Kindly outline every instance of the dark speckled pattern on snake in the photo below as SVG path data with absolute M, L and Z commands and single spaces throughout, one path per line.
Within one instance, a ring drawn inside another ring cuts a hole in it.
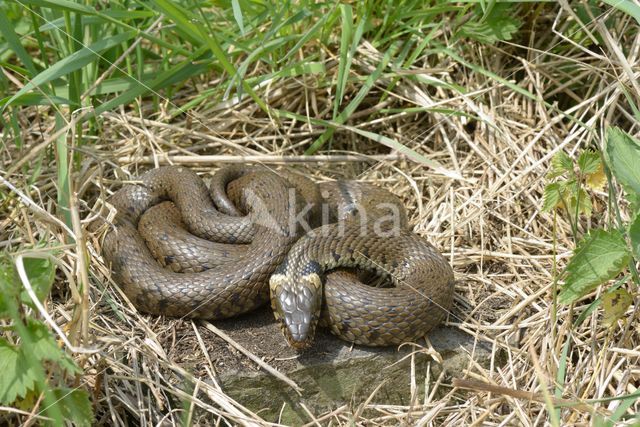
M 159 315 L 220 319 L 251 311 L 271 298 L 271 305 L 289 344 L 297 348 L 310 346 L 318 321 L 341 338 L 355 343 L 376 346 L 397 344 L 417 339 L 444 319 L 453 302 L 453 273 L 448 263 L 425 239 L 406 230 L 406 215 L 395 196 L 377 187 L 350 182 L 316 185 L 306 177 L 289 173 L 274 173 L 265 168 L 229 167 L 215 173 L 210 192 L 200 177 L 188 169 L 180 167 L 163 167 L 145 173 L 138 184 L 125 186 L 109 199 L 117 212 L 104 238 L 103 254 L 112 267 L 117 282 L 139 310 Z M 355 281 L 352 274 L 343 272 L 326 273 L 340 267 L 354 267 L 374 271 L 390 279 L 396 288 L 374 288 Z M 297 218 L 317 225 L 323 215 L 341 223 L 324 225 L 301 237 L 308 229 L 300 227 L 290 218 Z M 388 217 L 390 206 L 400 206 L 395 215 Z M 362 209 L 355 209 L 351 202 L 357 202 Z M 314 206 L 305 210 L 305 202 Z M 322 209 L 322 204 L 330 207 L 329 211 Z

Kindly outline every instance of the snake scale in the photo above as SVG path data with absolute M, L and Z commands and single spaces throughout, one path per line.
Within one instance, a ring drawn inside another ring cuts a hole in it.
M 274 172 L 264 168 L 238 166 L 223 168 L 214 174 L 209 189 L 195 172 L 183 167 L 169 166 L 152 170 L 142 175 L 136 184 L 125 185 L 108 199 L 117 212 L 108 225 L 102 246 L 103 255 L 110 264 L 118 284 L 139 311 L 165 316 L 217 319 L 227 318 L 251 311 L 270 300 L 276 318 L 289 344 L 298 349 L 310 346 L 317 324 L 327 326 L 338 337 L 351 342 L 372 346 L 392 345 L 417 339 L 444 319 L 453 302 L 453 271 L 443 256 L 427 240 L 406 230 L 406 215 L 398 199 L 381 188 L 350 181 L 318 184 L 303 176 L 287 172 Z M 376 288 L 360 283 L 353 268 L 373 272 L 393 283 L 394 288 Z

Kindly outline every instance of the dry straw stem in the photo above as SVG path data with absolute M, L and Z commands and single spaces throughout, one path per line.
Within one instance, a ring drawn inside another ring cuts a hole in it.
M 455 387 L 477 391 L 481 391 L 513 397 L 519 399 L 534 401 L 540 403 L 545 403 L 545 397 L 540 393 L 528 392 L 495 385 L 480 381 L 475 380 L 454 378 L 451 384 Z M 553 405 L 558 406 L 571 407 L 589 413 L 594 413 L 593 408 L 583 403 L 571 401 L 564 399 L 551 398 Z
M 528 46 L 508 44 L 468 49 L 464 59 L 506 79 L 501 82 L 441 54 L 435 71 L 428 63 L 374 86 L 358 111 L 368 112 L 347 125 L 388 137 L 463 176 L 462 180 L 449 179 L 347 129 L 337 129 L 327 150 L 310 159 L 301 154 L 326 128 L 313 123 L 312 118 L 330 119 L 334 94 L 316 79 L 336 80 L 333 58 L 326 61 L 327 75 L 279 79 L 263 90 L 269 108 L 293 112 L 310 120 L 266 116 L 246 98 L 227 103 L 223 109 L 205 104 L 183 115 L 171 116 L 172 105 L 184 105 L 216 81 L 204 81 L 175 93 L 171 101 L 161 99 L 159 111 L 143 103 L 138 110 L 120 109 L 101 115 L 101 137 L 87 141 L 70 141 L 84 160 L 71 176 L 81 217 L 97 215 L 109 194 L 151 167 L 168 163 L 185 164 L 207 177 L 222 163 L 240 161 L 289 163 L 319 180 L 354 178 L 377 183 L 404 198 L 415 232 L 428 237 L 451 261 L 457 276 L 456 305 L 447 322 L 493 350 L 488 368 L 476 363 L 470 354 L 464 371 L 421 377 L 411 369 L 414 396 L 407 395 L 404 405 L 389 404 L 381 394 L 322 413 L 307 404 L 310 425 L 539 425 L 551 422 L 541 392 L 543 382 L 562 391 L 560 396 L 551 395 L 560 423 L 589 424 L 593 414 L 614 414 L 621 401 L 599 399 L 637 392 L 640 381 L 640 329 L 631 307 L 628 322 L 609 330 L 600 322 L 601 311 L 596 309 L 580 324 L 574 326 L 575 314 L 584 311 L 591 300 L 553 309 L 553 260 L 562 268 L 574 245 L 570 225 L 560 211 L 554 245 L 553 216 L 541 212 L 544 177 L 554 154 L 562 150 L 572 154 L 601 142 L 603 129 L 611 123 L 623 123 L 631 134 L 639 133 L 623 93 L 637 85 L 640 40 L 624 38 L 631 18 L 620 18 L 614 28 L 593 24 L 584 29 L 605 39 L 602 50 L 585 50 L 566 34 L 566 9 L 548 18 L 552 31 L 532 34 Z M 87 357 L 79 385 L 92 391 L 99 424 L 160 423 L 178 423 L 187 412 L 193 423 L 224 421 L 233 425 L 266 425 L 266 420 L 223 393 L 216 374 L 221 353 L 255 369 L 272 362 L 269 348 L 246 349 L 249 359 L 218 340 L 214 355 L 208 354 L 213 339 L 201 325 L 194 328 L 186 321 L 139 315 L 116 286 L 100 255 L 100 233 L 87 230 L 87 219 L 72 230 L 58 219 L 56 208 L 55 162 L 46 155 L 55 139 L 75 126 L 74 122 L 54 134 L 52 112 L 43 106 L 24 109 L 21 118 L 23 148 L 7 140 L 0 151 L 0 247 L 9 252 L 41 243 L 64 249 L 56 253 L 78 284 L 90 287 L 78 300 L 62 279 L 44 307 L 63 332 L 72 324 L 76 310 L 85 310 L 87 318 L 81 346 L 99 349 Z M 365 77 L 378 63 L 381 54 L 364 42 L 357 51 L 353 72 Z M 580 221 L 580 231 L 609 223 L 606 194 L 594 194 L 594 217 Z M 431 85 L 414 76 L 426 76 L 466 88 L 464 95 L 445 85 Z M 88 243 L 89 264 L 82 265 L 81 233 Z M 571 340 L 568 361 L 561 356 L 566 340 Z M 507 84 L 515 79 L 532 97 Z M 356 94 L 358 85 L 347 85 L 347 98 Z M 41 162 L 37 176 L 27 165 Z M 614 47 L 628 43 L 627 56 Z M 630 415 L 640 409 L 635 402 L 626 411 Z M 82 110 L 76 117 L 86 118 L 91 112 Z M 455 117 L 441 109 L 463 113 Z M 387 114 L 383 108 L 404 110 Z M 617 202 L 626 214 L 624 201 Z
M 212 324 L 208 322 L 202 322 L 205 327 L 219 336 L 240 352 L 244 354 L 263 369 L 290 386 L 299 394 L 304 390 L 299 386 L 292 380 L 267 364 L 236 341 L 232 339 L 229 335 L 217 328 Z

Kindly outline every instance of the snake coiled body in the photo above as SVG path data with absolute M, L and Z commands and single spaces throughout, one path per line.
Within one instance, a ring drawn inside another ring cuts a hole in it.
M 210 192 L 195 172 L 179 167 L 164 167 L 145 173 L 138 184 L 125 186 L 109 199 L 117 211 L 103 240 L 103 254 L 112 267 L 117 282 L 139 310 L 160 315 L 214 319 L 226 318 L 250 311 L 266 302 L 271 294 L 271 305 L 289 343 L 298 349 L 309 345 L 318 322 L 327 325 L 333 333 L 346 340 L 365 345 L 391 345 L 418 338 L 442 320 L 451 307 L 453 298 L 453 273 L 448 263 L 425 239 L 406 230 L 406 216 L 403 209 L 383 221 L 385 208 L 399 205 L 398 199 L 379 188 L 350 182 L 319 186 L 304 177 L 286 173 L 282 175 L 256 168 L 226 168 L 214 176 Z M 374 288 L 358 283 L 352 274 L 344 272 L 327 273 L 342 267 L 372 270 L 391 279 L 396 288 L 388 289 Z M 299 225 L 325 223 L 328 218 L 338 223 L 310 229 Z M 353 201 L 353 193 L 359 192 L 362 199 Z M 352 209 L 356 202 L 365 209 Z

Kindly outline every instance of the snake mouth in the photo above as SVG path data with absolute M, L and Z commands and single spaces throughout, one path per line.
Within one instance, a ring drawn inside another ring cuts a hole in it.
M 310 346 L 314 337 L 322 300 L 321 288 L 322 284 L 319 275 L 312 273 L 299 277 L 296 281 L 284 274 L 273 274 L 270 279 L 271 303 L 274 314 L 289 345 L 296 349 L 303 349 Z
M 289 345 L 293 348 L 297 350 L 302 350 L 310 347 L 313 341 L 313 337 L 314 333 L 309 333 L 310 328 L 306 327 L 300 328 L 300 326 L 310 326 L 308 325 L 301 325 L 289 323 L 288 324 L 285 319 L 284 325 L 282 325 L 283 331 L 286 339 Z

